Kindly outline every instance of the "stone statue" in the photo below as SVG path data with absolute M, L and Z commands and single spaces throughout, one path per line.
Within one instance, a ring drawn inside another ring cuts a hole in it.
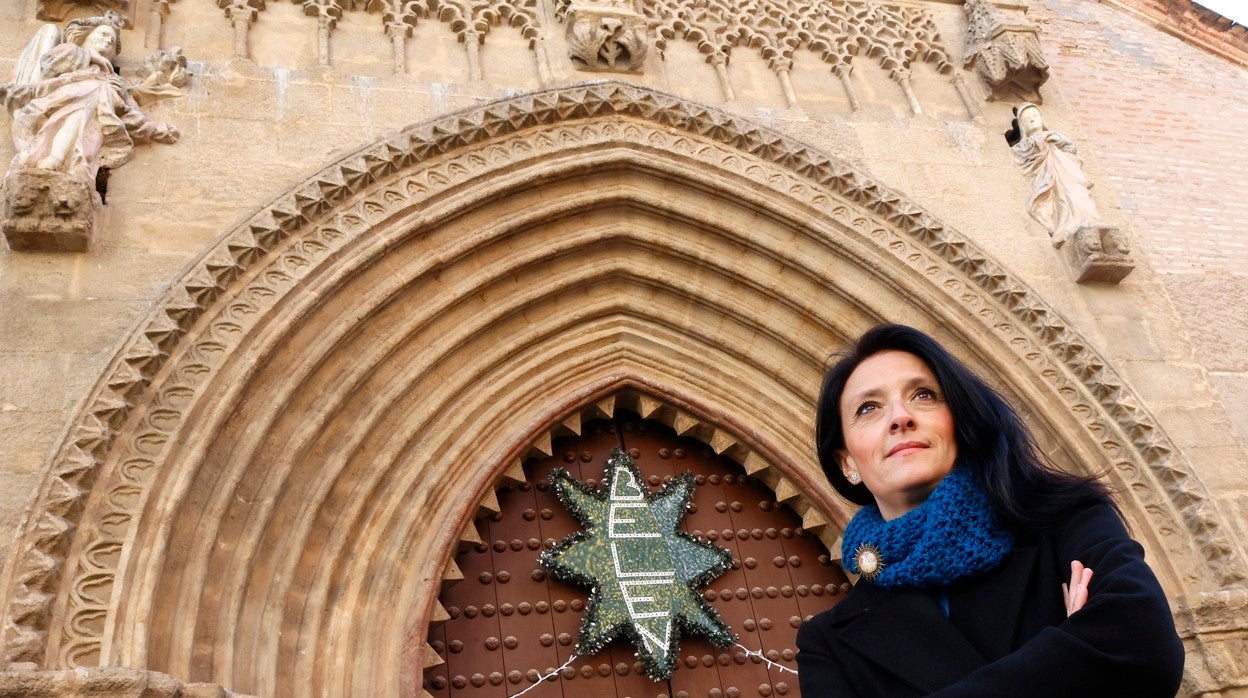
M 1083 170 L 1083 163 L 1073 142 L 1061 134 L 1047 129 L 1038 105 L 1026 102 L 1014 108 L 1015 118 L 1014 129 L 1006 135 L 1015 160 L 1027 178 L 1031 191 L 1027 204 L 1028 213 L 1048 230 L 1055 248 L 1064 249 L 1079 281 L 1096 280 L 1118 281 L 1133 269 L 1127 247 L 1119 238 L 1114 227 L 1103 222 L 1089 191 L 1092 185 Z
M 141 83 L 131 87 L 118 75 L 114 63 L 120 50 L 121 17 L 110 11 L 103 15 L 69 21 L 62 38 L 54 24 L 43 27 L 20 56 L 13 82 L 0 85 L 0 98 L 13 116 L 13 139 L 17 150 L 5 180 L 6 209 L 2 227 L 13 249 L 84 251 L 93 231 L 95 210 L 101 202 L 96 185 L 100 170 L 120 167 L 132 157 L 134 144 L 149 141 L 173 144 L 180 135 L 174 127 L 148 119 L 140 109 L 139 99 L 146 103 L 177 94 L 186 81 L 185 60 L 178 49 L 156 53 L 149 60 Z

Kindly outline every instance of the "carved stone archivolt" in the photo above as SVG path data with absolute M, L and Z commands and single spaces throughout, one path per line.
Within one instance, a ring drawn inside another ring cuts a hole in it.
M 694 431 L 767 467 L 782 502 L 805 492 L 804 517 L 833 533 L 849 518 L 812 462 L 808 412 L 829 349 L 882 317 L 933 328 L 966 327 L 951 339 L 979 357 L 1057 439 L 1067 464 L 1107 462 L 1138 533 L 1158 550 L 1158 573 L 1172 594 L 1214 593 L 1243 584 L 1248 571 L 1215 503 L 1133 392 L 1092 346 L 1034 292 L 960 234 L 853 168 L 776 132 L 708 107 L 616 81 L 520 95 L 415 126 L 353 153 L 284 194 L 226 235 L 181 278 L 114 359 L 68 432 L 4 572 L 6 658 L 46 668 L 125 663 L 251 693 L 393 694 L 431 658 L 409 642 L 446 616 L 435 600 L 473 516 L 491 506 L 494 484 L 513 476 L 519 458 L 592 407 L 623 394 L 641 414 L 666 414 L 678 432 Z

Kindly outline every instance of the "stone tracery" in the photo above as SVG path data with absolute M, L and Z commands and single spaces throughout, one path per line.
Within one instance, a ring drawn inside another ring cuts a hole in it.
M 856 244 L 916 279 L 935 277 L 950 301 L 970 310 L 1005 344 L 1011 344 L 1097 439 L 1175 563 L 1192 562 L 1181 583 L 1192 590 L 1212 591 L 1244 581 L 1243 563 L 1219 529 L 1216 510 L 1135 397 L 1091 347 L 1030 291 L 958 234 L 942 227 L 926 213 L 846 166 L 789 139 L 739 119 L 673 97 L 615 83 L 560 89 L 512 99 L 422 125 L 355 153 L 284 196 L 229 235 L 193 268 L 113 363 L 63 446 L 25 533 L 23 555 L 8 566 L 8 659 L 50 665 L 86 664 L 108 658 L 103 636 L 114 608 L 116 560 L 123 553 L 165 445 L 176 438 L 199 391 L 244 334 L 334 251 L 419 201 L 429 201 L 479 173 L 572 146 L 641 144 L 747 177 L 858 234 Z M 98 496 L 90 519 L 82 518 L 87 495 L 103 486 Z M 62 610 L 50 607 L 63 584 L 71 588 Z M 57 648 L 56 658 L 43 655 L 46 646 Z M 532 126 L 546 126 L 530 139 Z
M 673 41 L 691 42 L 716 72 L 725 101 L 736 99 L 728 68 L 733 51 L 755 51 L 773 71 L 791 108 L 799 103 L 790 78 L 796 54 L 813 53 L 839 81 L 854 111 L 860 108 L 861 99 L 850 77 L 856 62 L 870 60 L 889 76 L 914 114 L 924 112 L 911 84 L 913 67 L 925 63 L 940 75 L 948 75 L 972 118 L 979 109 L 958 75 L 932 16 L 926 9 L 880 2 L 834 2 L 804 3 L 793 0 L 649 0 L 636 6 L 625 0 L 553 0 L 554 21 L 563 24 L 570 67 L 586 71 L 642 72 L 651 42 L 662 56 Z M 407 43 L 419 21 L 435 20 L 448 26 L 464 47 L 471 81 L 484 80 L 480 50 L 493 26 L 507 25 L 516 28 L 528 44 L 543 84 L 553 79 L 545 44 L 554 28 L 538 0 L 296 0 L 318 23 L 317 61 L 322 68 L 334 64 L 329 50 L 333 30 L 347 12 L 380 13 L 382 33 L 389 39 L 394 73 L 407 71 Z M 235 30 L 235 57 L 247 58 L 247 30 L 264 8 L 265 0 L 217 0 Z
M 953 68 L 933 20 L 925 11 L 916 8 L 872 2 L 806 3 L 793 0 L 710 0 L 693 4 L 677 0 L 657 0 L 642 5 L 656 35 L 657 49 L 664 50 L 669 40 L 677 38 L 694 42 L 709 64 L 716 66 L 726 98 L 732 100 L 733 92 L 724 68 L 734 47 L 747 47 L 756 50 L 781 80 L 791 107 L 796 105 L 788 75 L 796 51 L 804 49 L 814 53 L 840 78 L 852 104 L 859 102 L 847 77 L 858 55 L 874 59 L 900 86 L 915 113 L 922 112 L 909 85 L 910 67 L 915 61 L 931 63 L 939 73 L 948 74 Z

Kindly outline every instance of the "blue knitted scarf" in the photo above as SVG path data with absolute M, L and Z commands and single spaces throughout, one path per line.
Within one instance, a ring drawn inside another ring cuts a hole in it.
M 908 586 L 925 589 L 944 587 L 960 579 L 994 569 L 1013 548 L 1013 537 L 998 525 L 987 496 L 976 484 L 970 470 L 956 466 L 936 487 L 922 505 L 898 518 L 885 522 L 875 505 L 864 507 L 854 516 L 843 534 L 842 563 L 851 571 L 878 586 L 888 588 Z M 877 554 L 882 562 L 875 575 L 865 574 L 859 569 L 859 554 L 868 558 Z

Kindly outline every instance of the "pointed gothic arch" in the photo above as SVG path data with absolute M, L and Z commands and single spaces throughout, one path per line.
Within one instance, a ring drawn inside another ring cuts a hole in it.
M 1055 310 L 962 235 L 848 165 L 747 120 L 643 88 L 606 80 L 505 99 L 410 128 L 353 153 L 272 201 L 196 260 L 124 344 L 69 429 L 5 571 L 7 658 L 48 667 L 134 665 L 258 694 L 417 693 L 425 628 L 439 618 L 436 600 L 464 531 L 526 451 L 583 410 L 616 396 L 642 403 L 765 472 L 778 494 L 832 538 L 849 514 L 820 476 L 811 451 L 810 411 L 827 356 L 843 341 L 882 319 L 918 324 L 938 335 L 1028 408 L 1059 462 L 1076 470 L 1104 462 L 1170 594 L 1212 592 L 1245 579 L 1243 551 L 1225 535 L 1207 494 L 1127 384 Z

